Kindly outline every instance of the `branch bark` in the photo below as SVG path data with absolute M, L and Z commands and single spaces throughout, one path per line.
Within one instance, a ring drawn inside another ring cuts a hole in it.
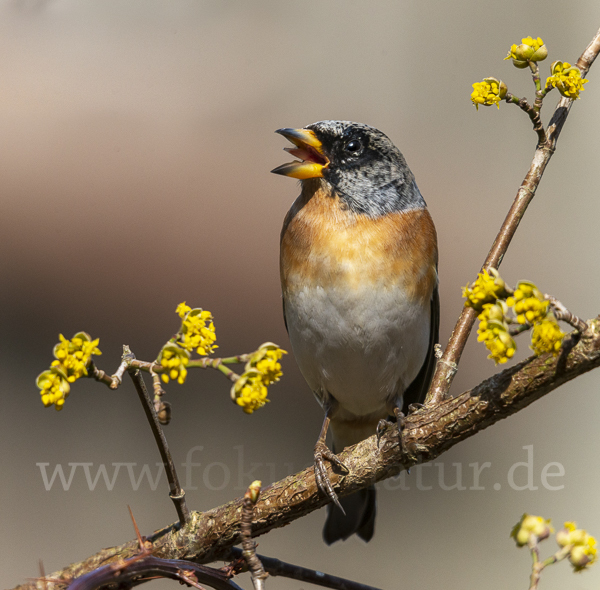
M 375 435 L 346 450 L 339 456 L 350 472 L 342 474 L 330 471 L 329 475 L 338 495 L 344 496 L 378 481 L 389 478 L 414 465 L 432 460 L 456 444 L 504 418 L 514 414 L 561 385 L 600 365 L 600 317 L 587 321 L 588 329 L 582 336 L 574 332 L 558 357 L 547 355 L 532 357 L 491 377 L 472 389 L 432 407 L 425 407 L 405 418 L 403 445 L 399 445 L 396 428 L 390 428 L 382 435 L 379 449 Z M 179 530 L 173 525 L 155 533 L 149 540 L 153 542 L 152 555 L 167 559 L 188 559 L 203 563 L 225 558 L 231 547 L 241 541 L 240 533 L 242 521 L 243 497 L 203 513 L 191 512 L 189 522 Z M 328 500 L 318 491 L 312 467 L 263 489 L 255 508 L 255 520 L 251 529 L 254 537 L 287 524 L 325 505 Z M 106 564 L 134 556 L 139 550 L 138 540 L 133 540 L 123 545 L 103 550 L 83 561 L 69 566 L 49 576 L 45 582 L 35 581 L 19 586 L 18 590 L 52 590 L 60 588 L 66 582 Z

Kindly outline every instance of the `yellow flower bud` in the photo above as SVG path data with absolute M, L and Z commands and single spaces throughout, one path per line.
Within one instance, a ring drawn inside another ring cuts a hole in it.
M 519 547 L 526 545 L 531 541 L 542 540 L 548 537 L 552 531 L 550 524 L 550 520 L 537 516 L 523 514 L 520 521 L 514 526 L 511 532 L 511 537 L 514 538 Z
M 522 43 L 519 45 L 513 44 L 511 47 L 505 60 L 512 59 L 514 67 L 521 68 L 527 68 L 530 62 L 537 62 L 546 59 L 548 52 L 541 38 L 534 39 L 531 37 L 522 38 Z
M 589 81 L 581 77 L 581 71 L 575 66 L 571 66 L 568 62 L 555 61 L 551 66 L 551 76 L 547 78 L 546 87 L 554 87 L 558 89 L 561 95 L 567 98 L 575 99 L 579 99 L 579 93 L 584 90 L 583 85 Z
M 472 84 L 474 90 L 471 94 L 471 100 L 478 110 L 478 105 L 489 106 L 496 105 L 499 109 L 499 102 L 504 99 L 507 93 L 507 87 L 505 83 L 492 77 L 488 77 L 481 82 Z

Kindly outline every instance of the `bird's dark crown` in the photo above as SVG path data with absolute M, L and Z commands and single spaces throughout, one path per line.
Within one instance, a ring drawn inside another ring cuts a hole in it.
M 324 180 L 328 182 L 347 207 L 358 213 L 374 216 L 405 210 L 425 207 L 425 203 L 417 187 L 414 177 L 401 153 L 384 133 L 368 125 L 346 121 L 337 121 L 325 120 L 307 126 L 322 144 L 323 153 L 329 159 L 329 164 L 322 172 Z

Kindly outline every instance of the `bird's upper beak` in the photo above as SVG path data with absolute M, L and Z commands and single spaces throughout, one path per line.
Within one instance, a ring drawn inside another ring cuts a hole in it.
M 272 170 L 273 173 L 287 176 L 303 180 L 303 179 L 314 178 L 323 176 L 322 172 L 329 164 L 328 158 L 324 155 L 322 143 L 316 136 L 312 130 L 306 129 L 300 129 L 285 128 L 275 131 L 292 142 L 297 147 L 291 148 L 292 147 L 284 148 L 285 151 L 301 159 L 303 161 L 295 161 L 284 164 Z

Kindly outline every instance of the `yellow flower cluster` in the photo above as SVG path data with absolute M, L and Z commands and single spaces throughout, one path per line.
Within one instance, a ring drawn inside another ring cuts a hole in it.
M 190 352 L 195 349 L 198 354 L 206 356 L 213 353 L 218 346 L 215 343 L 216 339 L 215 328 L 211 312 L 197 308 L 193 309 L 184 302 L 176 307 L 176 312 L 182 320 L 182 325 L 178 342 L 181 347 Z
M 38 377 L 36 383 L 40 390 L 42 403 L 47 407 L 54 403 L 56 410 L 61 410 L 64 404 L 64 402 L 70 391 L 70 384 L 57 370 L 52 369 L 43 372 Z
M 492 303 L 506 294 L 505 289 L 505 284 L 496 269 L 491 269 L 490 271 L 484 270 L 480 273 L 474 283 L 463 288 L 462 296 L 466 298 L 465 307 L 471 307 L 478 311 L 482 311 L 484 303 Z
M 513 528 L 510 535 L 516 542 L 519 547 L 527 545 L 530 541 L 534 543 L 538 540 L 543 540 L 547 538 L 553 530 L 550 524 L 550 520 L 542 517 L 524 514 L 519 521 Z
M 483 342 L 490 352 L 488 358 L 493 359 L 496 364 L 504 364 L 515 355 L 516 347 L 516 343 L 508 331 L 508 326 L 504 320 L 505 312 L 504 308 L 505 306 L 504 302 L 499 301 L 495 304 L 487 303 L 483 305 L 483 312 L 477 317 L 480 321 L 478 332 L 478 341 Z
M 510 333 L 509 325 L 516 322 L 526 329 L 533 328 L 530 347 L 537 356 L 546 353 L 558 355 L 565 333 L 561 331 L 556 319 L 550 310 L 550 303 L 532 282 L 520 281 L 512 295 L 503 300 L 510 291 L 495 269 L 491 269 L 489 273 L 485 271 L 479 274 L 477 280 L 463 289 L 463 295 L 466 299 L 465 306 L 475 308 L 479 313 L 478 341 L 484 342 L 490 352 L 489 357 L 499 364 L 505 363 L 515 355 L 516 344 Z M 509 315 L 510 308 L 515 315 Z
M 542 294 L 533 283 L 526 281 L 520 281 L 513 295 L 506 300 L 507 305 L 514 308 L 517 318 L 517 323 L 522 324 L 528 323 L 531 324 L 540 321 L 546 316 L 550 302 L 544 298 Z
M 541 38 L 534 39 L 531 37 L 522 38 L 522 43 L 519 45 L 513 44 L 511 47 L 505 60 L 512 59 L 513 61 L 513 65 L 518 68 L 526 68 L 529 64 L 529 62 L 535 62 L 545 60 L 548 54 L 548 51 Z
M 596 562 L 597 556 L 596 539 L 584 530 L 576 528 L 575 522 L 564 522 L 564 528 L 557 533 L 556 538 L 558 545 L 562 547 L 572 546 L 569 553 L 569 560 L 573 566 L 575 571 L 579 572 L 592 565 Z
M 471 95 L 471 100 L 478 110 L 479 105 L 486 106 L 496 105 L 499 109 L 499 102 L 507 95 L 507 87 L 505 83 L 496 79 L 497 78 L 487 77 L 482 82 L 474 83 L 472 86 L 474 90 Z
M 261 345 L 257 351 L 252 354 L 246 366 L 246 370 L 253 368 L 257 369 L 263 376 L 263 382 L 267 386 L 278 381 L 282 375 L 282 369 L 279 361 L 287 352 L 279 348 L 276 344 L 268 342 Z
M 544 319 L 534 324 L 531 339 L 531 348 L 537 356 L 546 353 L 552 353 L 555 357 L 559 354 L 565 333 L 562 332 L 553 314 L 549 312 Z
M 575 66 L 571 66 L 568 62 L 555 61 L 551 67 L 551 76 L 546 79 L 546 88 L 550 86 L 557 88 L 562 96 L 572 99 L 578 99 L 580 92 L 584 90 L 583 85 L 589 81 L 581 77 L 581 71 Z
M 216 337 L 212 314 L 199 308 L 192 308 L 183 302 L 176 307 L 176 312 L 182 320 L 181 328 L 177 335 L 163 347 L 159 354 L 157 361 L 164 369 L 161 376 L 162 381 L 167 383 L 171 380 L 175 380 L 180 384 L 184 383 L 187 376 L 187 366 L 190 360 L 191 353 L 194 349 L 198 354 L 205 355 L 211 354 L 217 346 L 215 343 Z
M 231 397 L 243 410 L 246 414 L 251 414 L 256 410 L 260 408 L 270 401 L 267 398 L 268 391 L 263 379 L 263 375 L 257 369 L 251 369 L 244 372 L 234 384 L 231 390 Z
M 231 391 L 232 400 L 242 408 L 244 412 L 250 414 L 263 406 L 269 401 L 267 397 L 269 385 L 278 381 L 282 374 L 281 365 L 279 361 L 286 352 L 273 343 L 263 343 L 256 352 L 251 355 L 245 367 L 245 371 L 233 385 Z
M 167 370 L 161 374 L 161 378 L 164 383 L 168 383 L 170 379 L 175 380 L 180 384 L 184 384 L 187 374 L 187 366 L 190 355 L 188 351 L 173 343 L 167 343 L 162 349 L 157 360 L 161 366 Z
M 45 371 L 39 375 L 36 382 L 40 390 L 42 402 L 46 407 L 54 404 L 56 410 L 61 410 L 70 391 L 70 384 L 83 376 L 87 376 L 87 369 L 92 355 L 100 355 L 102 351 L 98 350 L 99 339 L 92 340 L 88 333 L 79 332 L 70 340 L 59 334 L 60 341 L 54 348 L 53 352 L 56 359 L 52 362 L 49 370 Z

